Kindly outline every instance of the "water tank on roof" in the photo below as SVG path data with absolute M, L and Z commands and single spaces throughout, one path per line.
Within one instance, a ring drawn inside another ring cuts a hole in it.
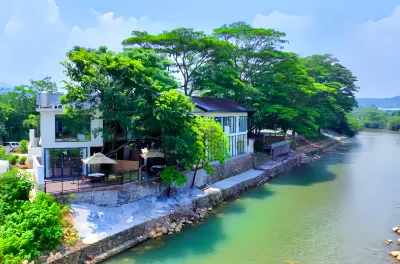
M 44 92 L 40 92 L 40 107 L 44 108 L 51 107 L 50 102 L 50 93 L 46 91 L 42 91 Z

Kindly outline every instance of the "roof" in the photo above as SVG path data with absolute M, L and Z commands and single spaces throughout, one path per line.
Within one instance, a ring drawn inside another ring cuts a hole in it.
M 193 96 L 192 98 L 191 96 L 191 100 L 196 106 L 196 107 L 206 112 L 254 112 L 254 110 L 250 108 L 244 106 L 234 101 L 228 99 L 220 98 L 215 98 L 201 97 Z

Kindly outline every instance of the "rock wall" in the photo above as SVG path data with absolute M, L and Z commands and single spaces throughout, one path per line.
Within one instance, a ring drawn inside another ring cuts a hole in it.
M 76 193 L 71 202 L 78 203 L 88 203 L 97 205 L 114 207 L 133 202 L 148 196 L 155 196 L 157 197 L 166 193 L 168 186 L 162 182 L 148 181 L 147 182 L 137 183 L 131 183 L 121 186 L 114 186 L 102 189 L 93 189 L 93 191 Z M 216 168 L 214 175 L 207 175 L 203 169 L 198 170 L 195 182 L 195 186 L 199 187 L 212 184 L 218 181 L 225 179 L 253 168 L 253 156 L 250 154 L 243 154 L 245 155 L 236 156 L 229 159 L 221 166 L 218 161 L 211 165 Z M 185 172 L 188 177 L 188 182 L 179 189 L 188 189 L 191 185 L 194 173 L 192 170 Z M 59 202 L 67 203 L 69 195 L 57 195 L 56 198 Z

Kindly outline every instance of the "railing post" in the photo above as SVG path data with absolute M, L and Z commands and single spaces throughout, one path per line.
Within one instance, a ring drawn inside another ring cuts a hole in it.
M 62 184 L 61 193 L 63 193 L 63 182 L 64 180 L 62 178 L 61 182 Z

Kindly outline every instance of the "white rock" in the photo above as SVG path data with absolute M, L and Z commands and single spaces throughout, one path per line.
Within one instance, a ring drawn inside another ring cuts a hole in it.
M 188 224 L 193 224 L 193 222 L 191 221 L 187 221 Z
M 392 243 L 393 241 L 388 239 L 387 241 L 386 239 L 386 244 L 388 245 Z
M 180 229 L 178 225 L 175 229 L 175 232 L 180 232 L 181 231 L 181 227 Z
M 390 254 L 394 257 L 396 257 L 400 255 L 400 251 L 392 251 Z
M 400 255 L 398 255 L 397 257 L 397 261 L 398 259 L 400 262 Z
M 178 225 L 174 222 L 170 224 L 170 227 L 174 229 L 176 229 L 174 228 Z
M 174 232 L 169 232 L 168 235 L 172 235 L 173 233 Z
M 399 227 L 394 227 L 391 229 L 395 232 L 397 232 L 399 229 Z
M 168 232 L 167 228 L 166 227 L 162 227 L 161 230 L 161 231 L 163 234 L 167 234 Z
M 176 228 L 182 229 L 183 225 L 180 223 L 179 223 Z
M 160 227 L 158 227 L 155 229 L 156 233 L 162 232 L 162 228 Z
M 210 207 L 209 206 L 208 211 L 212 211 L 212 209 L 214 208 Z
M 162 232 L 158 232 L 156 235 L 158 237 L 160 237 L 164 234 Z

